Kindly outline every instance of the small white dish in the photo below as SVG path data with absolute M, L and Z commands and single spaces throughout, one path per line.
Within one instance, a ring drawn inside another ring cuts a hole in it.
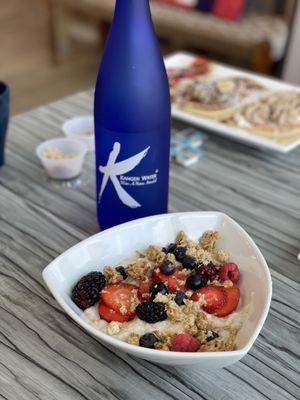
M 239 225 L 226 215 L 218 212 L 187 212 L 182 213 L 159 215 L 133 221 L 120 225 L 99 233 L 81 242 L 58 257 L 46 267 L 43 273 L 43 278 L 47 286 L 57 301 L 67 314 L 85 330 L 100 341 L 128 354 L 157 363 L 176 365 L 183 365 L 198 364 L 199 368 L 210 369 L 225 367 L 239 360 L 248 353 L 263 326 L 269 310 L 272 291 L 272 284 L 269 269 L 263 256 L 251 238 Z M 203 232 L 210 229 L 221 231 L 220 247 L 228 251 L 231 255 L 231 259 L 239 265 L 242 276 L 240 286 L 243 305 L 253 301 L 248 316 L 237 337 L 238 350 L 225 352 L 193 353 L 168 352 L 143 348 L 125 343 L 98 330 L 81 317 L 83 312 L 73 303 L 70 296 L 71 291 L 76 282 L 84 275 L 94 270 L 102 270 L 105 265 L 115 265 L 122 260 L 135 254 L 136 249 L 142 251 L 150 244 L 164 245 L 173 241 L 178 231 L 184 230 L 192 240 L 199 238 Z
M 82 169 L 85 156 L 87 152 L 87 146 L 82 142 L 78 140 L 74 140 L 65 138 L 55 138 L 46 141 L 42 143 L 38 146 L 36 150 L 36 154 L 40 160 L 46 171 L 49 176 L 54 179 L 61 180 L 66 180 L 75 178 L 81 174 Z M 50 149 L 56 149 L 66 154 L 74 154 L 73 158 L 56 159 L 52 159 L 44 156 L 43 153 Z
M 94 118 L 91 116 L 79 116 L 68 120 L 64 122 L 62 126 L 62 130 L 65 135 L 69 138 L 79 140 L 83 142 L 87 145 L 89 151 L 94 151 L 95 147 L 94 128 Z

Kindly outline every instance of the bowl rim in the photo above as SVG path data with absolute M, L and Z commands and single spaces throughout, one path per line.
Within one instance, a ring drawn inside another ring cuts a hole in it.
M 73 129 L 72 132 L 69 130 L 68 129 L 69 125 L 72 124 L 76 123 L 80 121 L 87 121 L 90 123 L 91 121 L 94 125 L 94 116 L 91 114 L 87 114 L 85 115 L 78 115 L 67 119 L 62 123 L 61 128 L 62 131 L 66 137 L 72 137 L 76 134 L 74 134 Z M 77 136 L 81 137 L 85 137 L 84 136 L 80 136 L 80 134 L 75 135 Z M 94 135 L 91 136 L 94 137 Z
M 162 214 L 152 216 L 138 219 L 121 224 L 95 234 L 81 241 L 64 252 L 54 259 L 42 272 L 43 279 L 52 295 L 64 311 L 79 325 L 90 334 L 99 339 L 103 343 L 107 344 L 120 349 L 126 353 L 130 352 L 142 358 L 147 356 L 156 355 L 160 358 L 166 357 L 170 361 L 178 359 L 184 359 L 188 356 L 192 359 L 215 359 L 226 356 L 226 357 L 241 358 L 249 351 L 257 338 L 263 326 L 269 312 L 272 294 L 272 283 L 270 271 L 266 261 L 260 250 L 250 236 L 239 224 L 226 214 L 218 211 L 192 211 L 190 212 L 181 212 Z M 78 316 L 64 300 L 62 296 L 52 287 L 49 281 L 49 276 L 53 267 L 58 261 L 76 248 L 82 246 L 83 243 L 94 239 L 98 236 L 125 228 L 136 223 L 151 221 L 151 220 L 168 218 L 170 216 L 179 217 L 183 215 L 200 215 L 207 216 L 212 215 L 221 217 L 227 219 L 231 223 L 241 232 L 245 235 L 251 244 L 255 249 L 260 262 L 263 267 L 266 279 L 265 280 L 267 294 L 261 316 L 247 344 L 238 350 L 209 352 L 166 352 L 154 349 L 149 349 L 126 343 L 107 334 L 95 328 L 88 322 L 83 319 L 82 316 Z

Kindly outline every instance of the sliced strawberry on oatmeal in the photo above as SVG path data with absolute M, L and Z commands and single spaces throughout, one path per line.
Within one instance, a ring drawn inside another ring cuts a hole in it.
M 129 284 L 122 283 L 120 284 L 109 284 L 102 290 L 101 294 L 101 298 L 107 307 L 112 309 L 117 312 L 127 316 L 135 316 L 135 310 L 137 295 L 137 287 L 133 285 Z
M 210 285 L 208 285 L 198 290 L 191 296 L 191 300 L 196 301 L 198 301 L 201 295 L 203 295 L 205 300 L 206 304 L 202 306 L 203 310 L 210 314 L 214 314 L 216 310 L 224 306 L 227 300 L 227 294 L 225 290 L 222 286 Z
M 187 275 L 183 272 L 182 268 L 177 267 L 173 275 L 166 275 L 161 272 L 159 268 L 160 267 L 158 267 L 154 269 L 152 277 L 154 282 L 163 282 L 168 288 L 169 292 L 173 293 L 177 291 L 183 291 L 187 290 L 186 285 L 186 281 Z
M 106 306 L 104 302 L 100 302 L 98 308 L 98 310 L 100 317 L 108 322 L 116 321 L 117 322 L 127 322 L 133 319 L 135 315 L 131 316 L 123 315 L 120 313 Z
M 240 290 L 237 286 L 233 286 L 224 289 L 226 293 L 227 297 L 227 299 L 224 305 L 216 310 L 214 313 L 215 316 L 220 317 L 224 317 L 232 313 L 237 308 L 240 298 Z

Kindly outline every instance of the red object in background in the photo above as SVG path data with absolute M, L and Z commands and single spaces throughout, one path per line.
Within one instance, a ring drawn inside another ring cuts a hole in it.
M 169 4 L 171 5 L 180 7 L 188 9 L 190 8 L 194 8 L 197 4 L 197 0 L 155 0 L 161 3 Z
M 238 20 L 241 16 L 243 12 L 245 5 L 245 0 L 215 0 L 214 6 L 212 11 L 214 15 L 220 18 L 232 20 Z

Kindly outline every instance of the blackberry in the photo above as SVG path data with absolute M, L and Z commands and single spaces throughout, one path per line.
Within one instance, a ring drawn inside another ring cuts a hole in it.
M 182 264 L 184 268 L 192 270 L 197 268 L 198 264 L 197 260 L 194 257 L 187 255 L 182 259 Z
M 184 301 L 187 297 L 184 291 L 176 291 L 174 299 L 175 303 L 180 306 L 183 305 L 184 305 Z
M 175 270 L 176 270 L 176 266 L 170 261 L 166 259 L 160 264 L 160 268 L 159 266 L 161 272 L 166 275 L 170 275 L 174 274 Z
M 122 276 L 124 280 L 127 279 L 128 276 L 126 272 L 124 267 L 123 266 L 119 266 L 115 268 L 117 272 L 121 275 L 122 275 Z
M 98 302 L 100 297 L 99 298 L 100 291 L 104 288 L 106 284 L 106 280 L 104 275 L 100 272 L 94 271 L 82 277 L 75 286 L 72 291 L 72 299 L 77 306 L 83 310 L 84 310 L 92 306 Z
M 187 248 L 182 246 L 179 246 L 174 249 L 173 254 L 174 254 L 177 261 L 181 262 L 184 258 L 186 254 L 187 250 Z
M 210 332 L 209 336 L 207 331 L 206 333 L 207 335 L 206 338 L 206 342 L 209 342 L 219 337 L 219 334 L 218 333 L 213 331 L 208 331 Z
M 152 284 L 150 288 L 150 291 L 152 295 L 151 298 L 154 299 L 157 294 L 160 293 L 163 295 L 165 295 L 169 293 L 167 286 L 162 282 L 156 282 Z
M 149 301 L 147 302 L 143 302 L 138 305 L 135 310 L 138 317 L 139 318 L 144 321 L 150 323 L 155 323 L 161 321 L 167 320 L 166 304 L 161 302 L 153 302 Z
M 215 280 L 218 276 L 218 272 L 217 269 L 214 264 L 210 262 L 209 264 L 205 266 L 203 265 L 200 267 L 198 267 L 198 271 L 197 274 L 204 277 L 207 281 L 211 281 Z
M 142 336 L 141 336 L 139 340 L 139 344 L 141 347 L 153 349 L 155 348 L 155 343 L 159 342 L 158 341 L 157 337 L 152 333 L 147 333 Z
M 203 287 L 207 284 L 207 279 L 200 275 L 195 274 L 191 275 L 187 278 L 186 283 L 189 289 L 195 291 Z

